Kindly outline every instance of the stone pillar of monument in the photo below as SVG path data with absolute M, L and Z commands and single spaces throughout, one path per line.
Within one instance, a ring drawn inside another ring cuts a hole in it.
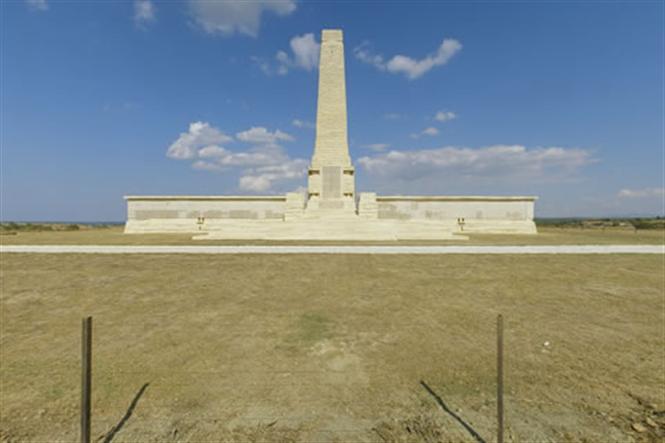
M 354 170 L 349 154 L 347 135 L 347 116 L 343 36 L 341 30 L 322 30 L 320 53 L 315 148 L 308 174 L 308 197 L 307 212 L 320 214 L 355 213 L 355 197 Z

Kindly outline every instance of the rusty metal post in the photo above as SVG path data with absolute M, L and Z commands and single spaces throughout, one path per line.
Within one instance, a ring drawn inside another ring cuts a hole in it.
M 81 432 L 81 443 L 90 443 L 91 413 L 91 378 L 92 348 L 92 317 L 87 317 L 82 320 L 82 360 L 81 399 L 81 414 L 80 418 Z
M 497 416 L 498 420 L 497 435 L 497 443 L 503 443 L 504 419 L 503 390 L 503 319 L 500 313 L 497 318 Z

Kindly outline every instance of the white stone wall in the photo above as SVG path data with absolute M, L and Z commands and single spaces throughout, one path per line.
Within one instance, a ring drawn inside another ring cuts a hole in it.
M 148 198 L 150 197 L 136 198 L 129 197 L 127 201 L 128 207 L 128 220 L 171 219 L 196 219 L 200 217 L 208 219 L 283 219 L 286 207 L 286 197 L 265 197 L 261 198 L 239 197 L 192 198 L 182 197 Z
M 207 196 L 203 197 L 191 196 L 130 196 L 125 198 L 127 202 L 127 221 L 124 232 L 131 233 L 154 232 L 198 232 L 225 221 L 273 220 L 278 221 L 284 220 L 286 211 L 286 196 L 267 196 L 263 197 L 245 196 Z
M 534 212 L 534 197 L 435 197 L 385 197 L 377 196 L 378 214 L 378 219 L 409 220 L 456 220 L 463 217 L 466 222 L 478 220 L 532 221 Z
M 126 197 L 128 204 L 128 218 L 125 228 L 125 233 L 216 233 L 219 238 L 292 239 L 410 239 L 440 239 L 454 234 L 475 233 L 537 233 L 533 219 L 533 197 L 377 197 L 372 193 L 361 193 L 357 216 L 353 199 L 341 199 L 348 217 L 322 219 L 319 213 L 328 207 L 319 208 L 319 198 L 310 200 L 308 205 L 315 205 L 319 211 L 305 212 L 303 194 L 290 193 L 286 196 L 252 197 L 224 196 L 220 197 L 174 196 L 136 196 Z

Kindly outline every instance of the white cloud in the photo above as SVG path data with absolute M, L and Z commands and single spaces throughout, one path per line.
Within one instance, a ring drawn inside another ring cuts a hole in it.
M 286 52 L 280 50 L 277 52 L 275 57 L 278 62 L 278 65 L 276 69 L 277 74 L 284 75 L 288 73 L 289 67 L 292 63 L 292 62 L 289 56 Z M 272 71 L 269 67 L 269 70 L 263 72 L 271 76 Z
M 233 152 L 225 149 L 211 150 L 206 151 L 207 147 L 199 151 L 199 157 L 207 159 L 223 167 L 234 167 L 238 166 L 245 167 L 252 167 L 260 165 L 271 165 L 279 161 L 288 161 L 288 157 L 284 153 L 281 147 L 271 146 L 258 146 L 244 152 Z
M 275 181 L 300 179 L 304 176 L 307 169 L 308 161 L 304 159 L 288 159 L 278 164 L 264 166 L 244 171 L 243 175 L 240 179 L 239 184 L 240 189 L 256 192 L 264 192 L 270 189 Z
M 434 67 L 446 64 L 462 47 L 461 43 L 453 39 L 444 39 L 436 53 L 428 56 L 421 60 L 415 60 L 407 56 L 397 55 L 390 60 L 387 65 L 387 71 L 395 73 L 404 73 L 410 79 L 415 79 L 423 75 Z
M 454 112 L 446 111 L 438 111 L 434 117 L 434 119 L 441 122 L 445 122 L 456 118 L 457 117 L 455 113 Z
M 199 170 L 202 170 L 215 172 L 222 171 L 223 167 L 215 163 L 210 162 L 202 160 L 197 160 L 192 164 L 192 168 Z
M 254 127 L 236 134 L 236 140 L 249 144 L 249 148 L 243 151 L 232 151 L 219 145 L 234 139 L 206 123 L 197 122 L 190 124 L 188 132 L 180 134 L 178 138 L 168 149 L 167 156 L 178 160 L 192 160 L 193 169 L 224 173 L 240 173 L 238 185 L 240 189 L 255 192 L 267 192 L 277 183 L 303 178 L 306 172 L 308 161 L 304 159 L 291 158 L 279 143 L 292 141 L 293 137 L 278 129 L 272 132 L 264 127 Z
M 315 128 L 315 124 L 305 120 L 295 119 L 292 121 L 292 125 L 299 128 L 307 128 L 311 129 Z
M 250 59 L 254 64 L 256 64 L 263 73 L 269 76 L 273 74 L 273 70 L 271 66 L 269 61 L 264 58 L 257 56 L 251 56 Z
M 48 4 L 46 0 L 25 0 L 26 3 L 29 8 L 30 9 L 36 11 L 44 11 L 48 10 Z
M 261 69 L 265 74 L 270 75 L 274 73 L 281 75 L 285 75 L 292 69 L 302 69 L 308 71 L 314 70 L 318 67 L 320 51 L 320 44 L 317 42 L 313 33 L 309 33 L 299 36 L 294 36 L 290 41 L 291 54 L 281 50 L 275 54 L 276 66 L 272 67 L 265 59 L 258 57 L 253 57 L 253 60 L 258 63 Z
M 264 127 L 253 127 L 248 130 L 237 133 L 236 136 L 238 140 L 249 143 L 267 145 L 274 145 L 279 141 L 291 141 L 295 139 L 292 136 L 279 130 L 279 129 L 272 133 Z
M 320 44 L 315 39 L 313 34 L 310 33 L 299 36 L 293 37 L 290 42 L 290 45 L 294 55 L 295 61 L 295 65 L 309 71 L 314 70 L 319 64 Z
M 417 139 L 422 136 L 435 136 L 439 134 L 439 130 L 437 128 L 433 127 L 428 127 L 424 129 L 419 133 L 414 133 L 410 135 L 411 138 L 416 139 Z
M 581 167 L 594 161 L 589 150 L 573 148 L 549 147 L 528 149 L 520 145 L 493 145 L 476 149 L 461 147 L 444 147 L 440 148 L 408 151 L 391 151 L 358 159 L 358 163 L 371 175 L 387 177 L 391 180 L 402 180 L 409 181 L 432 177 L 443 178 L 456 181 L 460 179 L 475 181 L 480 180 L 494 182 L 499 179 L 512 180 L 543 181 L 572 178 Z
M 368 144 L 363 146 L 363 147 L 371 150 L 377 152 L 381 152 L 388 148 L 390 145 L 386 143 L 376 143 L 372 144 Z
M 665 188 L 643 188 L 641 189 L 624 189 L 620 190 L 617 196 L 621 198 L 652 198 L 656 197 L 665 198 Z
M 254 37 L 258 35 L 262 16 L 264 12 L 270 12 L 280 16 L 287 16 L 296 10 L 296 2 L 292 0 L 270 0 L 234 1 L 189 0 L 190 8 L 196 23 L 209 33 L 227 36 L 239 33 Z
M 382 55 L 372 54 L 370 47 L 369 42 L 365 41 L 360 45 L 354 48 L 353 53 L 357 59 L 363 62 L 374 66 L 378 69 L 383 71 L 386 70 L 386 64 Z
M 362 44 L 354 49 L 354 54 L 356 58 L 365 63 L 372 65 L 382 71 L 399 74 L 404 74 L 408 79 L 413 80 L 420 77 L 435 67 L 444 65 L 457 53 L 462 49 L 462 44 L 458 41 L 454 39 L 444 39 L 435 53 L 429 55 L 424 58 L 419 60 L 403 55 L 396 55 L 386 62 L 382 55 L 373 54 L 369 48 L 366 42 Z
M 167 156 L 176 159 L 190 159 L 196 156 L 199 149 L 208 146 L 214 146 L 232 141 L 234 139 L 206 123 L 198 121 L 190 124 L 188 132 L 181 133 L 177 140 L 171 144 L 167 151 Z
M 224 148 L 215 145 L 211 145 L 205 147 L 198 150 L 198 156 L 201 158 L 217 158 L 225 155 L 230 152 Z
M 134 0 L 134 14 L 133 18 L 136 25 L 139 26 L 143 26 L 146 24 L 154 21 L 156 16 L 155 7 L 151 0 Z
M 271 182 L 269 178 L 262 175 L 256 176 L 244 176 L 240 178 L 239 185 L 240 189 L 256 192 L 264 192 L 268 190 L 271 186 Z

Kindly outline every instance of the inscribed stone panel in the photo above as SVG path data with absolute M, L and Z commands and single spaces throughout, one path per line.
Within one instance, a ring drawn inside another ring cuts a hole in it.
M 342 168 L 338 166 L 324 166 L 322 169 L 322 179 L 323 183 L 322 196 L 323 199 L 333 199 L 342 198 L 341 191 Z

